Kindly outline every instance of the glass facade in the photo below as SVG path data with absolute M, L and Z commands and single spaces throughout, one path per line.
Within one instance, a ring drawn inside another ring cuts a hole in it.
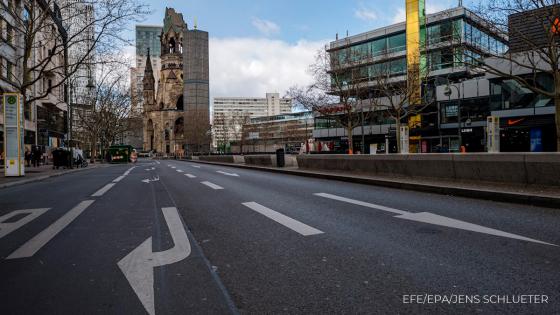
M 506 44 L 493 36 L 488 35 L 488 33 L 483 31 L 467 21 L 463 21 L 464 29 L 464 34 L 465 42 L 483 51 L 488 51 L 494 53 L 502 53 L 506 52 L 507 48 Z
M 523 86 L 515 80 L 496 80 L 491 83 L 491 107 L 495 110 L 519 109 L 520 108 L 534 108 L 554 105 L 552 99 L 541 94 L 538 94 Z M 544 90 L 552 91 L 554 82 L 552 78 L 546 74 L 542 73 L 536 76 L 536 86 Z M 525 78 L 530 81 L 531 77 Z
M 481 60 L 483 52 L 500 53 L 507 51 L 507 46 L 495 36 L 491 36 L 488 32 L 483 31 L 473 23 L 463 18 L 444 20 L 428 25 L 426 30 L 428 45 L 427 61 L 430 70 L 437 70 L 466 65 L 474 65 Z M 333 62 L 333 66 L 343 67 L 350 66 L 354 63 L 370 60 L 385 54 L 402 52 L 406 51 L 406 32 L 400 32 L 373 39 L 366 42 L 353 45 L 349 47 L 335 50 L 330 52 Z M 397 75 L 406 72 L 406 64 L 404 69 L 396 64 L 394 66 L 384 61 L 378 66 L 364 70 L 356 71 L 360 75 L 345 74 L 345 81 L 351 78 L 362 79 L 367 76 L 371 78 L 373 73 L 383 73 L 391 75 Z M 456 47 L 454 43 L 461 41 L 467 44 L 467 48 Z M 448 45 L 443 47 L 433 45 L 448 43 Z M 389 71 L 378 71 L 386 67 Z
M 369 113 L 364 111 L 364 125 L 386 125 L 395 124 L 395 120 L 390 117 L 386 111 L 378 111 Z M 343 128 L 339 121 L 344 119 L 344 115 L 340 115 L 339 117 L 330 116 L 326 116 L 316 117 L 314 127 L 316 129 L 322 129 Z
M 159 36 L 161 35 L 162 29 L 161 27 L 153 26 L 136 26 L 136 55 L 145 56 L 149 47 L 150 51 L 150 55 L 158 57 L 161 55 L 161 45 Z

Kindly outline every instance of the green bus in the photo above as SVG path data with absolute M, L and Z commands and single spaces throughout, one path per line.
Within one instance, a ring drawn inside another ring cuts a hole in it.
M 131 157 L 134 151 L 134 148 L 130 145 L 113 145 L 108 148 L 109 158 L 110 163 L 127 163 L 131 161 Z

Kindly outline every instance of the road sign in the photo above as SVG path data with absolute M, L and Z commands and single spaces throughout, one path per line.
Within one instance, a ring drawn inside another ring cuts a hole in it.
M 3 93 L 4 115 L 4 132 L 5 172 L 5 176 L 24 176 L 25 172 L 24 167 L 24 139 L 23 135 L 24 131 L 23 114 L 23 108 L 20 94 L 12 93 Z

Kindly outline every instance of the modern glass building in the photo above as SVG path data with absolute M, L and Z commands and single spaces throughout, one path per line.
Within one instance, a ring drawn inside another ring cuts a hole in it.
M 136 55 L 146 56 L 147 49 L 149 48 L 151 57 L 159 57 L 161 54 L 161 45 L 159 36 L 161 35 L 162 30 L 162 26 L 142 25 L 136 25 Z
M 451 83 L 483 76 L 476 66 L 478 61 L 492 53 L 501 53 L 507 51 L 507 39 L 492 29 L 472 12 L 462 6 L 427 15 L 424 32 L 426 37 L 420 49 L 424 62 L 422 68 L 425 78 L 422 88 L 422 95 L 435 94 L 436 84 Z M 354 97 L 363 100 L 376 98 L 379 83 L 378 76 L 390 77 L 389 84 L 406 85 L 407 75 L 407 54 L 406 23 L 402 22 L 360 34 L 336 40 L 330 43 L 328 50 L 331 62 L 331 78 L 335 81 L 348 85 L 358 86 Z M 364 128 L 354 128 L 354 151 L 364 150 L 368 154 L 371 147 L 384 152 L 387 143 L 389 152 L 396 150 L 396 134 L 394 122 L 385 110 L 374 114 L 369 114 L 364 121 Z M 401 121 L 401 125 L 410 125 L 410 152 L 431 152 L 437 150 L 443 141 L 440 130 L 438 105 L 435 101 L 419 114 L 414 124 L 410 124 L 408 119 Z M 314 136 L 319 141 L 329 142 L 342 152 L 348 150 L 346 132 L 333 117 L 316 117 Z M 450 134 L 445 141 L 452 150 L 459 147 L 458 137 Z

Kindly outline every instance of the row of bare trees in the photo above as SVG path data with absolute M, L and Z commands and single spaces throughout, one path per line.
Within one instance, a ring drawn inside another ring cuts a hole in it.
M 23 95 L 25 106 L 37 100 L 45 98 L 55 90 L 68 85 L 71 77 L 82 67 L 87 63 L 90 68 L 95 68 L 98 61 L 91 56 L 113 54 L 129 42 L 123 37 L 123 32 L 131 22 L 140 21 L 142 17 L 147 11 L 147 6 L 135 0 L 95 0 L 73 1 L 38 0 L 20 1 L 9 0 L 0 2 L 0 16 L 9 17 L 10 44 L 16 49 L 16 57 L 13 61 L 17 68 L 21 69 L 21 73 L 14 75 L 11 79 L 15 91 Z M 31 93 L 32 88 L 46 77 L 56 77 L 42 89 L 36 89 L 36 93 Z M 79 55 L 69 58 L 68 51 L 79 46 Z M 88 40 L 92 45 L 83 45 L 83 40 Z M 88 34 L 91 38 L 84 39 L 84 34 Z M 68 32 L 71 24 L 73 28 L 72 32 Z M 102 62 L 108 62 L 104 58 Z
M 77 117 L 80 122 L 80 128 L 77 128 L 74 137 L 80 140 L 83 146 L 90 149 L 93 157 L 103 152 L 112 144 L 116 143 L 118 138 L 135 128 L 142 128 L 138 125 L 138 121 L 132 114 L 132 110 L 128 76 L 128 68 L 126 60 L 118 56 L 105 56 L 108 62 L 98 63 L 95 90 L 89 99 L 84 99 L 84 107 L 75 109 L 73 113 Z
M 421 79 L 426 83 L 428 71 L 406 71 L 404 68 L 398 79 L 393 74 L 394 68 L 388 62 L 369 68 L 369 73 L 362 73 L 358 67 L 348 70 L 344 68 L 359 57 L 350 52 L 340 51 L 329 52 L 325 49 L 317 53 L 315 63 L 310 66 L 310 72 L 313 78 L 312 84 L 304 87 L 298 86 L 291 87 L 287 94 L 292 98 L 296 105 L 318 113 L 323 116 L 329 117 L 345 129 L 348 140 L 349 154 L 353 154 L 353 130 L 367 121 L 380 114 L 391 118 L 395 124 L 397 140 L 400 138 L 400 126 L 402 121 L 411 116 L 420 113 L 426 107 L 433 104 L 434 100 L 424 96 L 421 103 L 415 106 L 408 106 L 409 102 L 416 96 L 416 88 L 409 86 L 406 81 Z M 397 141 L 398 152 L 401 151 L 400 142 Z
M 67 103 L 69 116 L 76 115 L 79 119 L 80 127 L 74 138 L 86 143 L 93 148 L 109 146 L 128 126 L 125 122 L 130 114 L 130 94 L 126 86 L 129 82 L 128 73 L 129 61 L 122 58 L 122 49 L 131 43 L 123 34 L 132 23 L 141 21 L 148 11 L 146 5 L 136 0 L 28 0 L 24 1 L 8 0 L 0 2 L 0 14 L 5 20 L 9 43 L 14 48 L 15 56 L 9 63 L 0 63 L 1 73 L 6 73 L 8 66 L 13 73 L 8 80 L 13 87 L 13 91 L 23 95 L 24 108 L 31 109 L 34 103 L 50 97 L 53 93 L 58 95 L 57 104 Z M 89 87 L 91 94 L 73 90 L 82 69 L 88 69 L 91 80 Z M 80 100 L 77 104 L 73 104 L 74 100 Z

